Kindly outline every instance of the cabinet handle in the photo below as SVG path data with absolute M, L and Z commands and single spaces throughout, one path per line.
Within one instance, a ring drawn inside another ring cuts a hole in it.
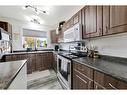
M 110 87 L 114 88 L 112 89 L 118 89 L 111 84 L 112 83 L 108 83 Z
M 80 77 L 81 76 L 76 75 L 77 77 L 85 83 L 87 83 L 85 80 Z
M 84 71 L 84 69 L 78 68 L 80 71 Z
M 96 85 L 95 88 L 96 89 L 99 87 Z
M 88 86 L 89 90 L 91 86 L 91 81 L 89 81 Z
M 102 30 L 103 29 L 99 28 L 99 33 L 100 37 L 102 34 Z
M 106 26 L 106 34 L 108 34 L 108 26 Z

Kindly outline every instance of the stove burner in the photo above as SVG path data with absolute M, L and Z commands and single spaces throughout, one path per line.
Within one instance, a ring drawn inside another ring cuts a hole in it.
M 59 55 L 63 55 L 61 56 L 72 59 L 82 57 L 86 57 L 86 55 L 81 54 L 77 53 L 67 52 L 60 52 Z

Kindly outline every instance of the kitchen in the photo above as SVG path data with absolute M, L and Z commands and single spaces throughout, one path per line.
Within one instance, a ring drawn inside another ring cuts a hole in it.
M 103 89 L 107 90 L 109 89 L 116 90 L 127 89 L 127 63 L 126 65 L 127 58 L 126 47 L 127 31 L 127 22 L 126 18 L 127 10 L 127 6 L 116 6 L 112 5 L 108 6 L 104 5 L 103 6 L 99 5 L 75 6 L 53 6 L 48 9 L 52 10 L 46 10 L 44 6 L 23 5 L 25 6 L 0 6 L 0 51 L 1 60 L 0 65 L 0 89 L 50 89 L 50 90 L 54 89 L 59 90 L 65 89 L 74 90 L 98 90 Z M 49 22 L 47 22 L 42 20 L 41 18 L 43 18 Z M 16 14 L 19 10 L 20 14 Z M 34 14 L 34 16 L 30 16 L 30 14 Z M 25 23 L 26 18 L 28 20 Z

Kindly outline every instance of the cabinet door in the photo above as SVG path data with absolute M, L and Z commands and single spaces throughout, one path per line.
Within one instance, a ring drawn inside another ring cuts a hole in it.
M 76 62 L 74 62 L 73 66 L 74 67 L 72 68 L 78 72 L 79 72 L 83 74 L 92 80 L 93 78 L 93 69 L 90 68 L 86 66 Z
M 29 61 L 31 65 L 32 72 L 36 71 L 36 55 L 34 54 L 28 54 L 29 60 Z
M 46 60 L 47 56 L 46 53 L 42 53 L 41 56 L 41 70 L 46 70 L 47 68 L 47 61 L 46 63 L 47 58 Z
M 8 29 L 8 31 L 11 35 L 12 37 L 12 25 L 8 23 L 8 27 L 7 25 Z
M 40 54 L 36 54 L 36 71 L 40 71 L 42 68 L 41 69 L 42 59 L 42 55 Z
M 81 12 L 81 16 L 82 28 L 82 38 L 85 39 L 86 37 L 86 31 L 85 18 L 85 11 L 86 7 L 82 8 Z
M 106 88 L 109 89 L 127 89 L 127 83 L 122 81 L 109 76 L 106 76 L 106 80 L 107 84 L 106 82 Z
M 127 30 L 127 6 L 107 6 L 109 7 L 105 6 L 103 8 L 103 20 L 104 30 L 103 28 L 104 32 L 104 35 L 112 34 L 117 33 L 126 32 Z
M 93 85 L 93 81 L 89 80 L 88 78 L 81 74 L 75 71 L 73 73 L 73 89 L 92 89 Z
M 44 63 L 45 70 L 46 69 L 52 69 L 53 58 L 52 53 L 44 53 L 43 57 L 44 61 L 43 59 Z
M 20 60 L 20 55 L 12 55 L 12 61 L 15 61 Z
M 99 71 L 94 71 L 94 79 L 95 83 L 97 83 L 106 89 L 127 89 L 127 83 L 121 81 L 115 78 L 110 76 L 103 73 L 97 72 Z
M 127 30 L 127 6 L 110 6 L 110 26 L 111 30 L 109 30 L 113 33 L 126 32 Z
M 11 61 L 12 61 L 12 56 L 11 55 L 7 55 L 6 57 L 5 55 L 5 60 L 6 62 Z
M 32 72 L 32 67 L 30 61 L 30 59 L 29 59 L 27 54 L 21 54 L 20 56 L 20 60 L 24 60 L 24 59 L 28 60 L 27 65 L 27 74 L 33 73 Z
M 86 7 L 84 13 L 85 11 L 84 15 L 85 13 L 84 17 L 85 15 L 85 30 L 84 33 L 85 31 L 85 35 L 86 37 L 84 38 L 94 37 L 103 35 L 102 34 L 102 6 L 88 6 Z
M 56 34 L 56 30 L 51 30 L 53 31 L 50 31 L 51 43 L 58 43 L 58 35 Z
M 86 66 L 81 64 L 74 61 L 73 62 L 73 88 L 76 89 L 93 89 L 93 69 L 89 68 Z
M 56 73 L 57 71 L 57 54 L 53 53 L 53 68 Z
M 108 6 L 103 6 L 103 35 L 107 35 L 110 28 L 108 27 L 110 27 L 109 23 L 110 19 L 110 12 L 109 14 L 110 10 L 110 7 Z
M 11 25 L 7 22 L 0 21 L 0 27 L 3 28 L 3 29 L 11 34 L 12 34 L 12 25 Z

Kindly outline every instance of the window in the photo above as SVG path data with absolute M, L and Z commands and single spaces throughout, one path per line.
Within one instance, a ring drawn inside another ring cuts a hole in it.
M 30 37 L 24 36 L 23 39 L 23 48 L 36 48 L 34 47 L 38 48 L 43 47 L 47 47 L 47 38 L 35 37 Z
M 36 47 L 47 47 L 47 38 L 36 38 Z

